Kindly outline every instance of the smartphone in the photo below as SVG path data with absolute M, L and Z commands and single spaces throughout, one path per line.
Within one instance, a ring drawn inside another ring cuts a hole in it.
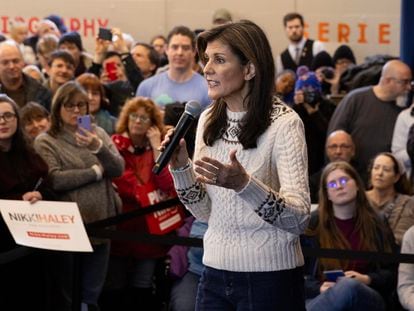
M 105 65 L 105 69 L 107 73 L 108 77 L 110 81 L 114 81 L 118 79 L 117 73 L 117 69 L 116 66 L 117 66 L 115 62 L 107 62 Z
M 85 129 L 89 131 L 92 131 L 91 116 L 89 115 L 82 115 L 84 116 L 79 116 L 77 119 L 78 127 Z
M 109 41 L 112 41 L 112 33 L 110 29 L 106 28 L 101 28 L 101 27 L 99 28 L 98 37 L 101 39 Z
M 336 282 L 339 276 L 340 277 L 344 277 L 345 275 L 343 270 L 327 270 L 322 272 L 324 273 L 326 280 L 332 282 Z

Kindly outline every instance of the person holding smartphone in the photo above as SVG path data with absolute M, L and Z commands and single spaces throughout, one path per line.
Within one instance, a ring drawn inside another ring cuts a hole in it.
M 305 236 L 302 237 L 302 244 L 315 247 L 361 251 L 391 252 L 393 248 L 393 238 L 392 233 L 378 216 L 369 203 L 365 193 L 363 182 L 355 170 L 349 163 L 340 161 L 328 164 L 322 172 L 318 210 L 312 213 L 310 223 Z M 305 284 L 307 300 L 306 307 L 307 311 L 340 310 L 385 310 L 387 297 L 396 287 L 396 272 L 393 265 L 361 260 L 341 260 L 330 258 L 308 258 L 306 264 L 307 273 Z M 342 270 L 344 276 L 340 276 L 342 272 L 330 270 Z M 324 271 L 325 279 L 321 276 Z
M 135 96 L 135 91 L 140 83 L 144 80 L 143 74 L 135 62 L 131 54 L 126 41 L 124 40 L 122 32 L 119 28 L 113 28 L 100 31 L 100 35 L 95 39 L 95 50 L 94 59 L 92 65 L 88 70 L 89 73 L 92 73 L 98 77 L 104 85 L 107 97 L 110 103 L 108 110 L 113 116 L 117 117 L 126 100 Z M 112 35 L 112 40 L 109 40 L 108 30 Z M 113 47 L 113 51 L 108 51 L 111 44 Z
M 109 137 L 102 128 L 92 125 L 88 116 L 88 98 L 86 92 L 78 83 L 70 81 L 59 88 L 54 96 L 51 113 L 51 127 L 48 132 L 37 137 L 34 144 L 36 150 L 49 165 L 49 173 L 52 187 L 59 195 L 59 200 L 77 202 L 82 219 L 85 224 L 113 216 L 121 203 L 112 186 L 111 179 L 122 174 L 124 167 L 124 161 Z M 109 255 L 109 240 L 91 238 L 94 252 L 79 255 L 78 259 L 81 271 L 80 282 L 75 288 L 81 288 L 81 303 L 96 308 L 99 296 L 105 280 Z M 58 255 L 50 269 L 56 273 L 57 279 L 56 293 L 51 296 L 58 299 L 58 304 L 53 306 L 53 310 L 71 309 L 72 305 L 71 298 L 74 290 L 72 277 L 74 272 L 74 253 L 63 253 Z

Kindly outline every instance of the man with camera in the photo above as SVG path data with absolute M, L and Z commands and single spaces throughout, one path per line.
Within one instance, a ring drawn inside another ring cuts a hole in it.
M 306 70 L 298 77 L 295 86 L 294 104 L 293 106 L 294 110 L 298 113 L 304 123 L 305 135 L 308 151 L 308 161 L 309 173 L 310 175 L 318 171 L 324 164 L 324 155 L 326 135 L 328 127 L 329 121 L 335 109 L 335 105 L 323 96 L 320 82 L 319 81 L 314 73 Z

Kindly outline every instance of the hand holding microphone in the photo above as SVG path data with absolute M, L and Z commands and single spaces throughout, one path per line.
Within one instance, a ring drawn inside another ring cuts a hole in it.
M 188 154 L 185 142 L 183 138 L 188 130 L 201 113 L 201 105 L 196 101 L 191 100 L 185 105 L 185 110 L 174 129 L 169 131 L 161 145 L 163 151 L 157 159 L 152 171 L 158 175 L 171 159 L 171 164 L 173 168 L 184 166 L 188 163 Z M 177 147 L 179 147 L 177 151 Z

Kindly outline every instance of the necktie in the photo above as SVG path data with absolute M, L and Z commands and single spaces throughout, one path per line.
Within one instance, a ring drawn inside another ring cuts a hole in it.
M 300 49 L 301 48 L 297 47 L 295 49 L 295 62 L 298 66 L 300 59 Z

